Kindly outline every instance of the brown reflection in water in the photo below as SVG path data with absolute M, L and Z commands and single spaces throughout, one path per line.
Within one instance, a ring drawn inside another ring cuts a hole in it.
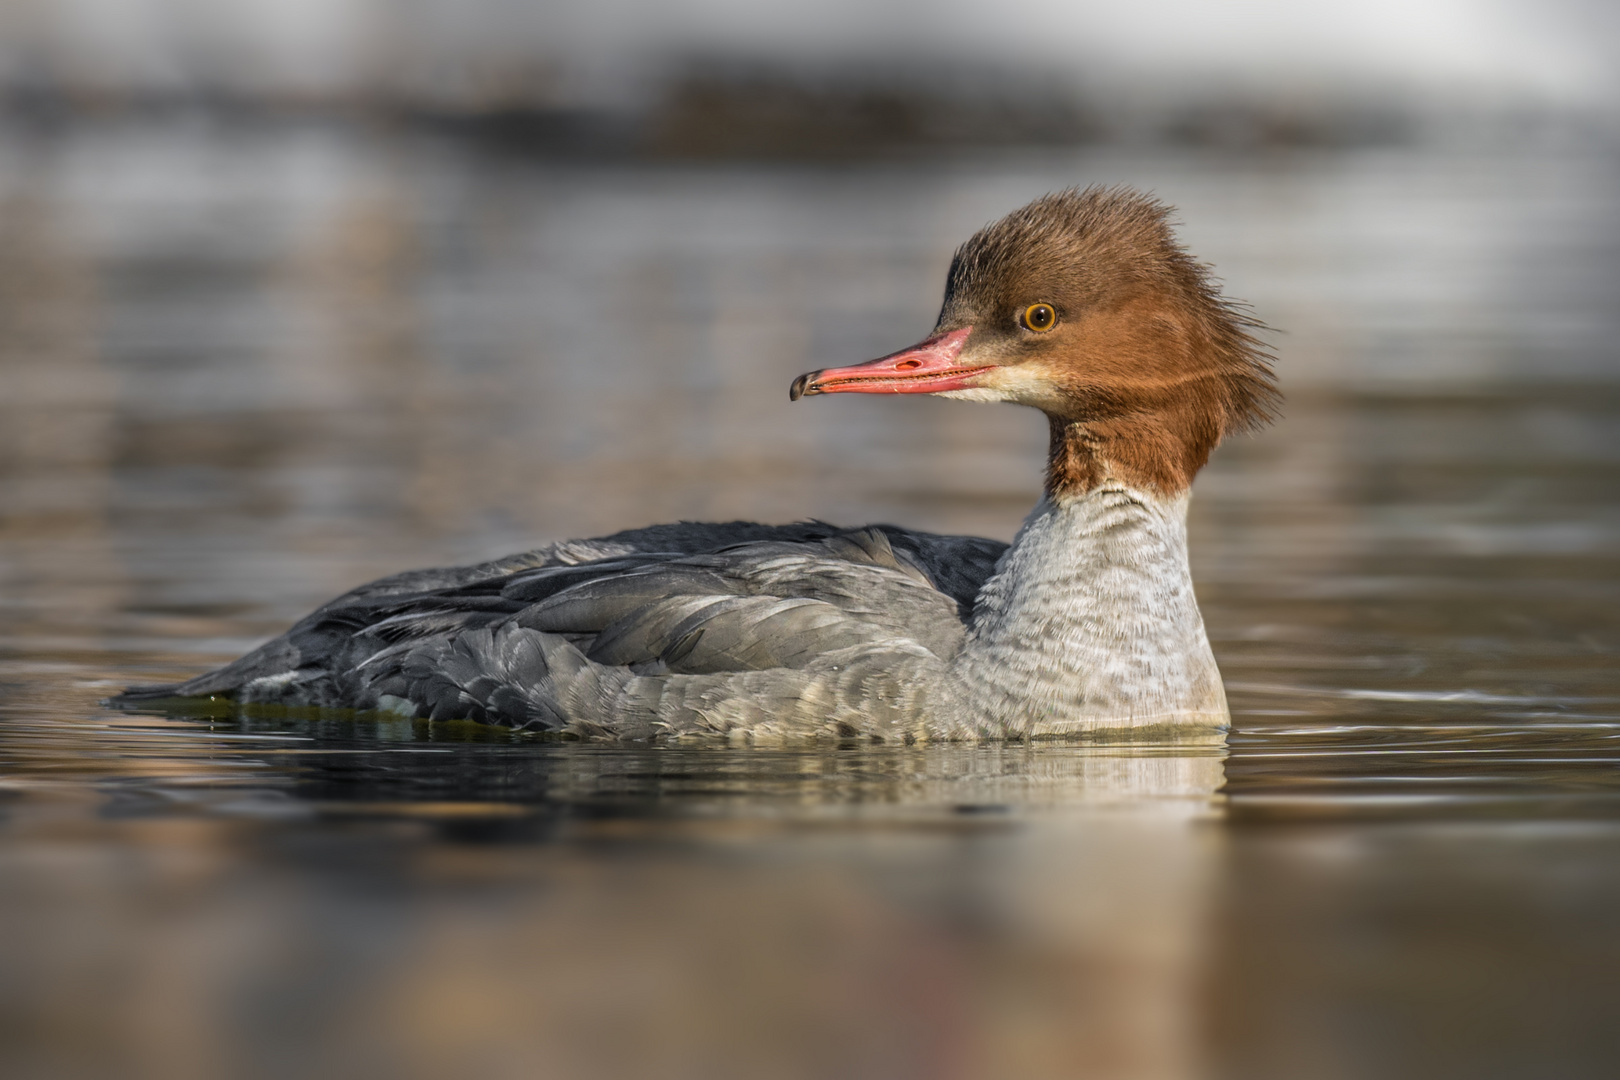
M 1220 749 L 1025 747 L 848 748 L 802 752 L 627 749 L 552 743 L 391 722 L 183 722 L 124 716 L 77 728 L 88 758 L 122 762 L 98 792 L 49 780 L 55 747 L 5 744 L 21 774 L 0 854 L 0 904 L 29 916 L 30 932 L 0 942 L 13 1075 L 430 1075 L 470 1067 L 491 1076 L 1190 1076 L 1201 1058 L 1196 1003 L 1215 846 L 1192 822 L 1209 819 L 1221 777 Z M 44 718 L 53 706 L 21 700 L 6 710 Z
M 264 845 L 247 830 L 172 820 L 97 826 L 108 847 L 60 830 L 8 845 L 3 895 L 9 911 L 31 911 L 31 933 L 4 946 L 7 970 L 28 987 L 8 996 L 10 1075 L 340 1075 L 433 1075 L 472 1063 L 482 1075 L 663 1076 L 1075 1076 L 1095 1071 L 1145 1077 L 1189 1075 L 1196 1053 L 1188 960 L 1197 954 L 1196 878 L 1164 830 L 1088 829 L 1056 851 L 985 836 L 923 837 L 879 831 L 806 839 L 711 838 L 667 852 L 614 839 L 513 849 L 419 846 L 423 825 L 366 826 L 363 850 L 339 823 Z M 872 880 L 908 871 L 970 910 L 934 910 Z M 994 865 L 928 882 L 930 872 L 981 858 Z
M 1535 825 L 1473 822 L 1415 828 L 1391 821 L 1375 829 L 1272 829 L 1236 833 L 1223 870 L 1225 885 L 1211 925 L 1211 982 L 1205 1006 L 1215 1076 L 1258 1080 L 1310 1077 L 1603 1077 L 1612 1072 L 1620 1038 L 1612 1019 L 1620 985 L 1620 938 L 1614 933 L 1614 898 L 1620 894 L 1620 836 L 1611 825 L 1564 821 Z

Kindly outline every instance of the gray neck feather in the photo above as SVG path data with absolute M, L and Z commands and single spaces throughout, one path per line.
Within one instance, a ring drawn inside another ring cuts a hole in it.
M 976 602 L 973 626 L 953 668 L 964 696 L 962 719 L 984 736 L 1038 736 L 1130 729 L 1134 735 L 1157 729 L 1221 728 L 1229 720 L 1224 692 L 1194 595 L 1187 557 L 1186 520 L 1189 493 L 1166 497 L 1107 483 L 1083 496 L 1043 500 L 1030 515 Z

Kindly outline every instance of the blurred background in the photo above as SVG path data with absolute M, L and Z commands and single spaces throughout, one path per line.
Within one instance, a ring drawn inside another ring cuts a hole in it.
M 1607 1077 L 1618 1052 L 1620 797 L 1620 7 L 1595 0 L 1006 2 L 363 0 L 0 0 L 0 921 L 0 1061 L 9 1077 L 311 1075 L 1050 1077 Z M 1234 709 L 1228 747 L 618 748 L 539 742 L 474 728 L 321 716 L 129 717 L 97 705 L 119 685 L 187 676 L 241 653 L 335 593 L 375 576 L 674 519 L 881 521 L 1009 539 L 1038 495 L 1047 430 L 1036 413 L 934 400 L 786 400 L 795 374 L 892 352 L 930 329 L 951 251 L 976 228 L 1046 191 L 1089 183 L 1133 183 L 1177 206 L 1183 240 L 1266 323 L 1289 404 L 1280 425 L 1224 447 L 1198 483 L 1191 524 L 1195 580 Z

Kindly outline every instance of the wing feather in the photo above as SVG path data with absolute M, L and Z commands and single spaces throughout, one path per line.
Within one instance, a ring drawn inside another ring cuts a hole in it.
M 809 730 L 901 735 L 915 722 L 913 697 L 938 681 L 932 675 L 961 648 L 974 597 L 1006 545 L 976 538 L 914 533 L 887 525 L 847 531 L 813 521 L 785 527 L 746 524 L 661 526 L 593 540 L 570 541 L 474 566 L 400 574 L 365 585 L 322 606 L 283 635 L 226 667 L 182 684 L 129 694 L 131 703 L 164 695 L 227 694 L 243 701 L 396 709 L 435 719 L 463 718 L 624 738 L 669 733 Z

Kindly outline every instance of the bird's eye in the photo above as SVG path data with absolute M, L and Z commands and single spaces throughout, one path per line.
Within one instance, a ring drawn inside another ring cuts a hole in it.
M 1045 332 L 1051 330 L 1057 323 L 1057 313 L 1051 305 L 1046 303 L 1037 303 L 1026 308 L 1022 314 L 1022 322 L 1025 327 L 1036 332 Z

